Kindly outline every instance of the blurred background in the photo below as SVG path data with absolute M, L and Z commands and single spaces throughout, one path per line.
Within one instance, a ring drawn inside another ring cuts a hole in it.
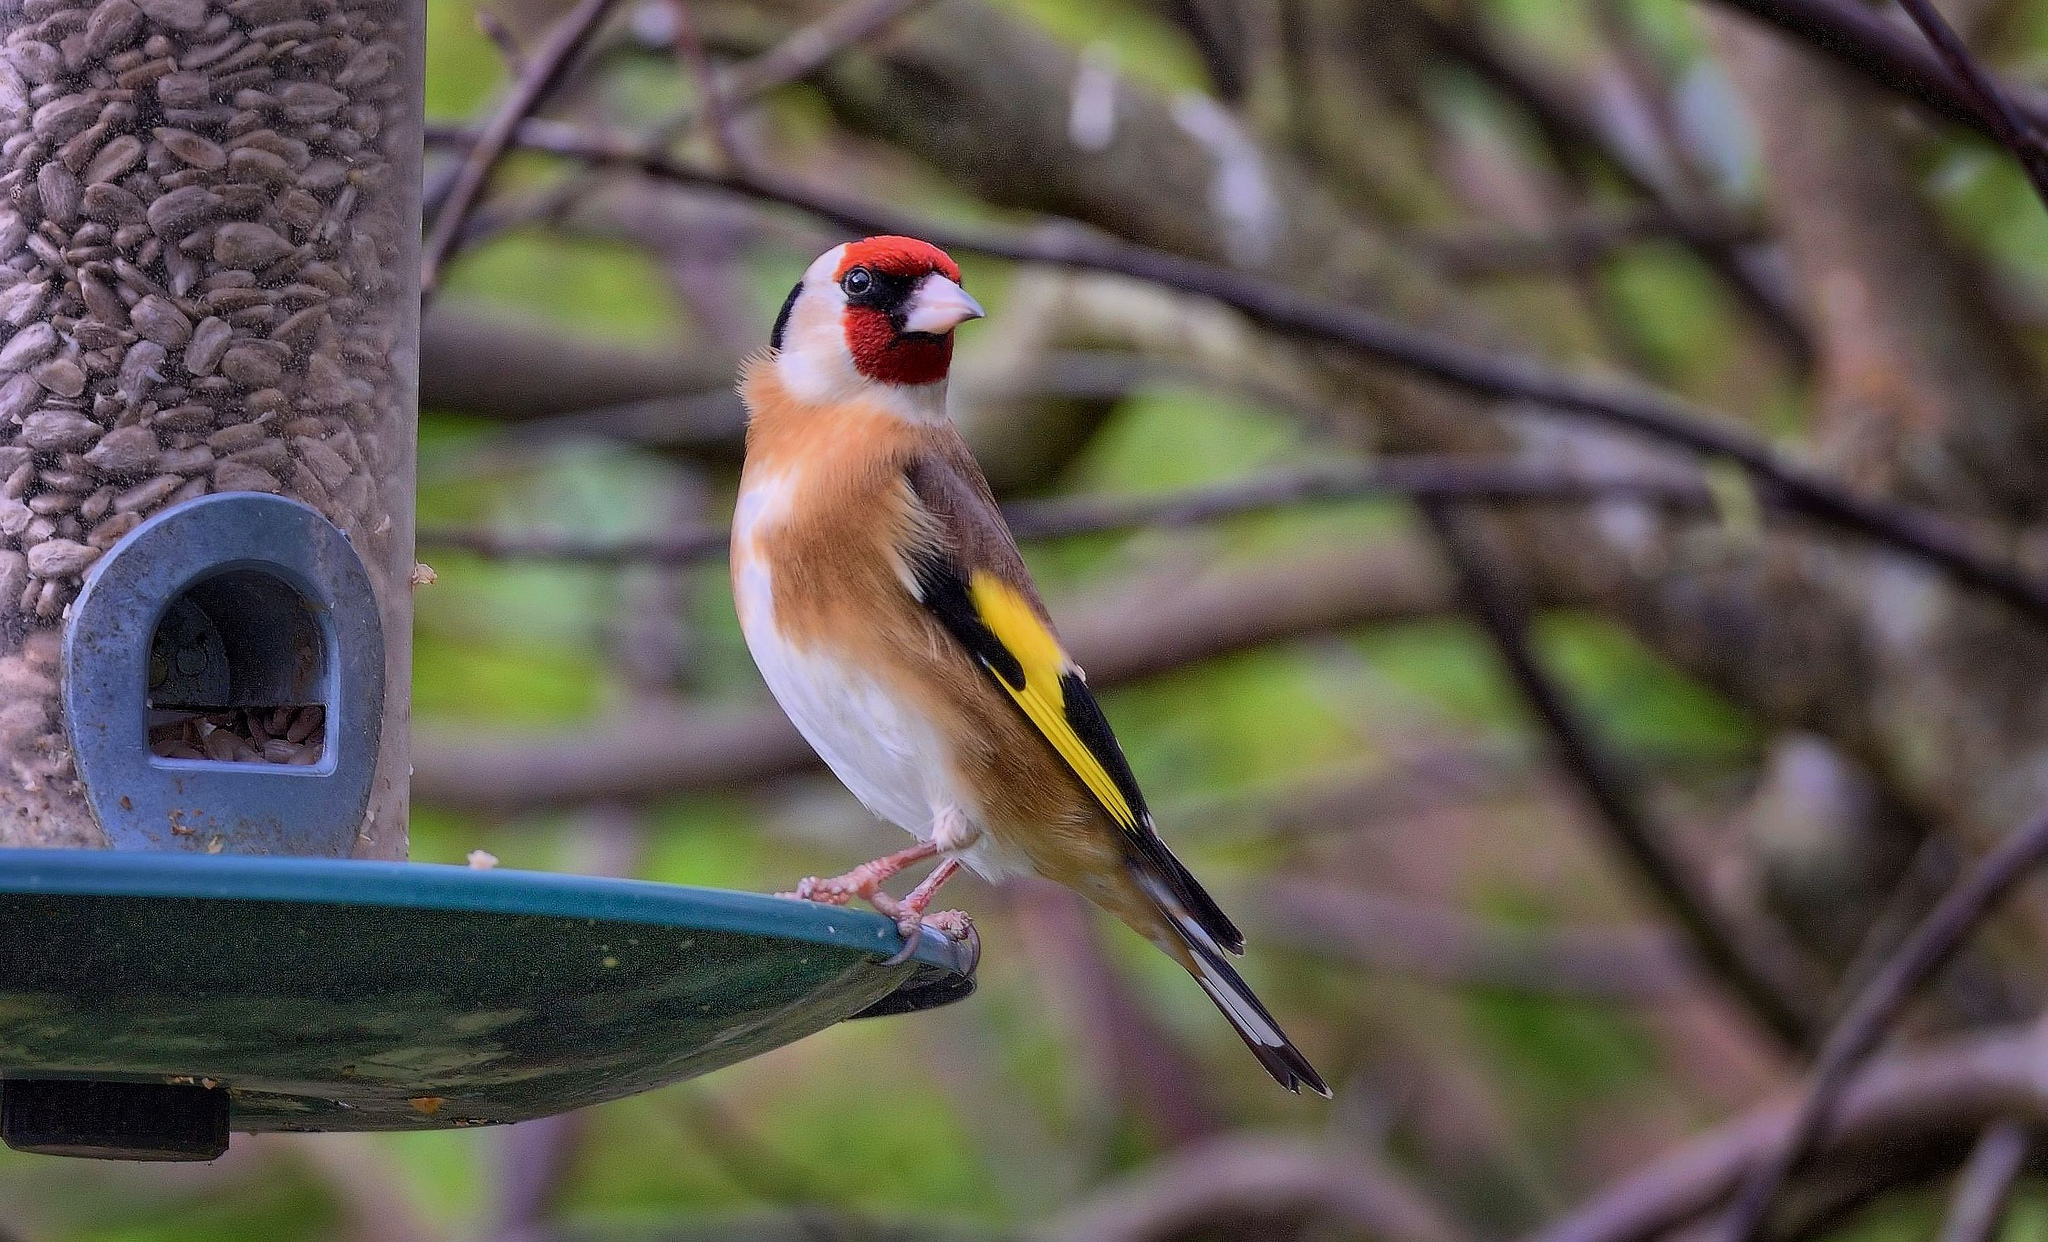
M 1029 559 L 1174 845 L 1249 932 L 1245 972 L 1337 1091 L 1332 1104 L 1278 1092 L 1179 969 L 1055 888 L 954 883 L 984 942 L 978 996 L 930 1015 L 849 1024 L 700 1081 L 508 1131 L 249 1139 L 210 1167 L 131 1167 L 0 1154 L 0 1237 L 16 1242 L 1186 1239 L 1621 1242 L 1703 1229 L 1840 1009 L 1965 866 L 2048 802 L 2048 649 L 2040 622 L 1878 542 L 1787 518 L 1781 496 L 1732 467 L 1513 400 L 1484 402 L 1154 282 L 956 252 L 989 316 L 962 332 L 953 408 L 1021 526 Z M 439 577 L 417 592 L 413 857 L 775 891 L 900 845 L 811 761 L 762 688 L 738 636 L 722 557 L 742 431 L 731 380 L 806 262 L 845 230 L 777 199 L 777 184 L 999 237 L 1107 236 L 1228 267 L 1484 350 L 1671 392 L 1856 492 L 1932 511 L 1996 556 L 2048 567 L 2048 217 L 2010 156 L 1771 15 L 1865 18 L 1921 51 L 1920 33 L 1886 5 L 1640 0 L 838 0 L 427 1 L 428 219 L 448 203 L 461 151 L 577 27 L 535 113 L 461 219 L 424 324 L 418 555 Z M 2048 1051 L 2033 1033 L 2048 896 L 2025 890 L 1924 993 L 1772 1218 L 1773 1237 L 2040 1239 L 2048 1221 L 2025 1126 L 2048 1115 Z M 1942 0 L 1961 38 L 2026 101 L 2048 83 L 2048 2 Z M 1224 518 L 1077 502 L 1188 493 L 1272 501 Z M 674 156 L 666 172 L 563 157 L 605 145 Z M 1957 1224 L 1956 1173 L 2001 1211 Z

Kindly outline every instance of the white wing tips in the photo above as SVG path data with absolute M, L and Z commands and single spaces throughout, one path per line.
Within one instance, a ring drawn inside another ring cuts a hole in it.
M 1207 963 L 1198 958 L 1196 978 L 1199 984 L 1243 1037 L 1263 1047 L 1279 1048 L 1288 1046 L 1289 1041 L 1276 1025 L 1246 1001 L 1246 995 L 1232 986 L 1233 981 L 1224 978 Z
M 1153 885 L 1144 885 L 1186 949 L 1192 975 L 1254 1055 L 1279 1084 L 1297 1095 L 1304 1087 L 1327 1099 L 1333 1095 L 1326 1083 L 1228 961 L 1215 939 L 1175 902 L 1161 900 Z

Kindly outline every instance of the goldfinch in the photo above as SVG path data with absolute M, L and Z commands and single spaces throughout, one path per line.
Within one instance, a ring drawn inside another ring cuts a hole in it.
M 1225 958 L 1243 950 L 1242 934 L 1158 836 L 1130 768 L 1081 671 L 1064 652 L 982 473 L 945 409 L 954 328 L 983 314 L 946 253 L 917 239 L 883 236 L 835 247 L 814 261 L 790 293 L 772 329 L 770 349 L 745 363 L 740 388 L 750 419 L 730 551 L 735 597 L 745 640 L 769 688 L 809 744 L 871 812 L 912 832 L 920 843 L 831 879 L 805 879 L 796 895 L 840 905 L 859 897 L 895 919 L 911 939 L 935 892 L 963 864 L 990 879 L 1027 872 L 1070 886 L 1123 921 L 1186 967 L 1277 1082 L 1329 1096 L 1328 1087 Z M 900 901 L 880 886 L 908 866 L 936 856 L 939 865 Z

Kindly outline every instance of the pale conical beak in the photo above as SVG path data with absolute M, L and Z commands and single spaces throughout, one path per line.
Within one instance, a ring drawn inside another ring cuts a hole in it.
M 985 317 L 984 309 L 955 282 L 940 274 L 934 273 L 925 277 L 914 292 L 902 327 L 905 332 L 943 336 L 965 321 Z

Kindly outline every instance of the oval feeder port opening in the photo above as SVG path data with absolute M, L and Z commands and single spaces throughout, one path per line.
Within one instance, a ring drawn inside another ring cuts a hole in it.
M 316 509 L 287 497 L 229 492 L 200 498 L 161 512 L 116 542 L 88 574 L 68 627 L 64 653 L 66 718 L 80 780 L 96 819 L 115 848 L 347 857 L 358 843 L 376 776 L 387 670 L 383 629 L 369 572 L 345 534 Z
M 158 760 L 320 766 L 326 749 L 328 651 L 322 630 L 303 596 L 284 579 L 260 569 L 229 570 L 194 584 L 168 605 L 151 641 L 147 709 L 149 750 Z

